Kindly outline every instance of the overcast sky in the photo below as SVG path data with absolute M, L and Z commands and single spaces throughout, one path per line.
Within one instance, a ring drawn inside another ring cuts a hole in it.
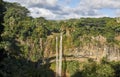
M 31 16 L 36 17 L 44 17 L 48 19 L 67 19 L 72 18 L 89 17 L 113 17 L 120 16 L 120 0 L 3 0 L 6 1 L 13 2 L 17 2 L 29 9 L 30 13 L 31 11 Z

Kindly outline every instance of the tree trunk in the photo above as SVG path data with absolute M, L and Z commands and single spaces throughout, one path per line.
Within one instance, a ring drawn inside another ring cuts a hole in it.
M 43 49 L 43 45 L 42 38 L 40 38 L 40 53 L 42 54 L 40 54 L 42 58 L 43 64 L 45 64 L 44 55 Z

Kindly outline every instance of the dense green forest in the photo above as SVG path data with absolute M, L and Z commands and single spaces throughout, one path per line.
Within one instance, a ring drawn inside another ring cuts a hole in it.
M 12 3 L 4 2 L 0 0 L 0 77 L 55 77 L 55 63 L 50 63 L 51 58 L 54 58 L 55 54 L 55 50 L 56 42 L 55 38 L 60 36 L 60 33 L 63 33 L 63 51 L 65 55 L 70 54 L 75 52 L 73 51 L 77 48 L 82 51 L 82 49 L 87 48 L 86 46 L 89 46 L 88 50 L 92 48 L 93 47 L 97 47 L 102 49 L 97 51 L 101 53 L 103 46 L 109 47 L 108 48 L 108 52 L 107 56 L 102 57 L 99 62 L 97 62 L 92 58 L 87 58 L 87 62 L 75 61 L 69 61 L 63 62 L 63 77 L 69 76 L 72 77 L 120 77 L 120 63 L 119 61 L 120 59 L 118 54 L 120 53 L 120 22 L 119 18 L 111 18 L 107 17 L 97 18 L 82 18 L 78 19 L 60 20 L 48 20 L 43 17 L 35 18 L 34 18 L 28 15 L 30 14 L 29 10 L 17 3 Z M 108 58 L 109 54 L 112 55 L 109 53 L 117 53 L 117 61 L 111 60 L 111 56 L 109 60 Z M 105 40 L 101 40 L 102 37 Z M 97 39 L 96 41 L 97 37 L 99 37 L 98 40 Z

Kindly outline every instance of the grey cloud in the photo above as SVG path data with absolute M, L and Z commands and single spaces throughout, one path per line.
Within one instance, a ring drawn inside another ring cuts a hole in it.
M 82 6 L 80 5 L 88 7 L 89 8 L 101 9 L 102 8 L 120 8 L 120 0 L 81 0 L 80 4 L 78 5 Z

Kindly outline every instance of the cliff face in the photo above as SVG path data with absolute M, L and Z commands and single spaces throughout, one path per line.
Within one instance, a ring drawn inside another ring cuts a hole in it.
M 112 60 L 119 61 L 120 59 L 120 46 L 116 44 L 110 43 L 108 43 L 106 38 L 105 37 L 101 35 L 95 36 L 90 36 L 84 35 L 86 36 L 81 36 L 78 38 L 80 39 L 76 38 L 77 40 L 80 44 L 78 46 L 74 46 L 74 40 L 73 42 L 71 36 L 65 36 L 64 34 L 63 43 L 63 55 L 72 55 L 72 57 L 74 57 L 78 59 L 84 58 L 82 59 L 88 59 L 90 58 L 96 61 L 100 61 L 103 57 L 105 57 L 110 61 L 114 61 Z M 28 47 L 29 53 L 28 51 L 28 53 L 26 52 L 31 60 L 32 60 L 32 56 L 33 57 L 37 58 L 34 60 L 38 60 L 40 58 L 38 57 L 47 58 L 55 57 L 56 53 L 55 51 L 57 50 L 55 50 L 56 42 L 55 44 L 56 39 L 55 41 L 56 36 L 60 37 L 59 36 L 59 33 L 54 34 L 49 36 L 48 36 L 46 40 L 45 40 L 41 38 L 40 39 L 37 45 L 34 45 L 34 39 L 33 42 L 30 42 L 30 40 L 26 40 L 26 42 L 24 41 L 16 40 L 18 41 L 22 44 L 20 45 L 27 45 Z M 116 36 L 115 39 L 119 41 L 119 38 L 120 36 Z M 34 53 L 31 52 L 36 49 L 36 52 Z M 26 50 L 27 48 L 27 47 L 25 48 Z M 58 37 L 58 39 L 59 42 L 59 39 Z M 38 54 L 35 54 L 36 53 Z M 44 56 L 41 56 L 42 55 Z M 60 44 L 58 43 L 60 42 L 57 43 Z
M 95 36 L 86 36 L 88 35 L 79 37 L 79 42 L 81 43 L 77 46 L 73 46 L 72 43 L 74 43 L 70 41 L 70 36 L 68 41 L 66 38 L 63 38 L 63 40 L 66 40 L 64 41 L 63 42 L 63 55 L 66 55 L 66 59 L 67 57 L 68 56 L 72 56 L 73 58 L 80 59 L 88 59 L 90 58 L 94 60 L 95 61 L 99 61 L 105 57 L 106 59 L 107 57 L 107 60 L 111 61 L 115 60 L 113 61 L 119 61 L 120 59 L 120 49 L 119 45 L 110 43 L 108 43 L 106 38 L 101 35 Z M 44 57 L 49 58 L 47 57 L 51 58 L 49 57 L 55 57 L 55 40 L 56 34 L 53 35 L 48 37 L 46 41 L 47 41 L 45 46 L 44 47 Z M 66 44 L 66 41 L 70 43 L 68 44 L 70 45 Z M 59 34 L 56 35 L 59 36 Z M 67 45 L 69 46 L 66 46 Z
M 80 41 L 84 43 L 83 44 L 80 46 L 73 49 L 73 53 L 75 57 L 82 57 L 91 58 L 96 61 L 100 61 L 103 57 L 105 57 L 110 61 L 114 61 L 112 60 L 116 61 L 120 60 L 120 47 L 117 45 L 113 44 L 109 44 L 106 42 L 106 38 L 100 35 L 99 36 L 93 37 L 94 36 L 90 37 L 88 38 L 90 38 L 89 41 L 90 42 L 85 43 L 87 42 L 84 42 L 84 39 L 87 37 L 84 37 L 80 38 Z

